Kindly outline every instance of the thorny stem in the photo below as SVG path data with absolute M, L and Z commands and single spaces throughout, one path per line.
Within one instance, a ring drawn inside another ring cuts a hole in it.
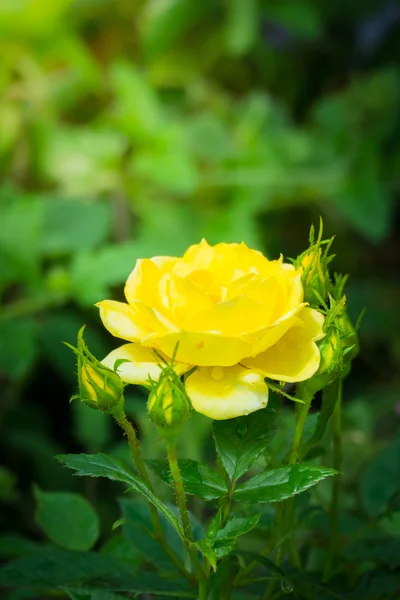
M 278 505 L 276 509 L 271 538 L 265 548 L 261 551 L 261 555 L 266 556 L 275 548 L 279 538 L 281 538 L 281 542 L 277 548 L 274 563 L 280 566 L 283 556 L 283 545 L 282 541 L 287 538 L 293 518 L 293 498 L 290 498 L 286 503 Z M 311 403 L 314 394 L 307 388 L 306 384 L 299 384 L 297 390 L 297 397 L 305 403 L 296 403 L 296 417 L 295 430 L 293 436 L 291 448 L 288 458 L 288 464 L 296 464 L 299 459 L 304 428 Z M 292 536 L 289 539 L 289 552 L 294 565 L 299 569 L 301 565 L 299 555 Z M 247 566 L 240 574 L 236 580 L 236 585 L 252 573 L 259 564 L 255 561 Z M 265 592 L 264 599 L 269 598 L 276 582 L 272 579 Z
M 134 464 L 139 474 L 146 485 L 152 490 L 152 485 L 144 462 L 141 454 L 139 442 L 134 427 L 127 417 L 123 410 L 120 410 L 114 414 L 114 418 L 121 427 L 127 436 Z M 150 514 L 153 527 L 153 531 L 154 537 L 161 546 L 166 554 L 170 559 L 181 574 L 184 577 L 193 585 L 195 584 L 194 578 L 183 566 L 179 558 L 171 548 L 165 539 L 156 507 L 150 504 Z
M 183 482 L 178 462 L 176 450 L 176 443 L 174 439 L 166 438 L 167 456 L 171 474 L 174 484 L 177 502 L 180 514 L 185 537 L 185 543 L 197 577 L 199 588 L 198 600 L 206 600 L 208 595 L 208 577 L 204 571 L 198 557 L 197 552 L 193 544 L 193 539 L 190 522 L 189 513 L 187 508 L 186 499 Z
M 339 542 L 338 526 L 339 501 L 341 486 L 341 478 L 338 476 L 333 478 L 332 485 L 332 490 L 330 508 L 330 545 L 328 559 L 326 563 L 324 574 L 324 579 L 328 579 L 331 573 L 334 557 L 337 551 Z M 341 471 L 342 463 L 342 417 L 341 413 L 343 380 L 340 378 L 337 388 L 337 401 L 332 415 L 333 433 L 333 468 L 338 471 Z

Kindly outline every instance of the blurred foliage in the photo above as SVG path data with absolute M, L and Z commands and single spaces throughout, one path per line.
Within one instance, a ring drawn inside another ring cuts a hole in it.
M 347 290 L 352 316 L 367 307 L 361 330 L 361 355 L 345 385 L 344 480 L 342 527 L 343 561 L 350 565 L 350 578 L 358 583 L 358 598 L 393 599 L 400 586 L 391 569 L 399 544 L 399 382 L 396 366 L 400 358 L 398 243 L 400 140 L 399 9 L 395 3 L 371 0 L 361 3 L 327 0 L 202 0 L 51 0 L 2 0 L 0 7 L 0 362 L 1 526 L 8 534 L 0 540 L 0 554 L 5 557 L 33 553 L 30 540 L 42 536 L 35 522 L 32 483 L 36 482 L 43 494 L 69 490 L 67 499 L 80 489 L 99 510 L 102 540 L 108 537 L 117 512 L 105 483 L 81 486 L 52 459 L 56 453 L 73 450 L 126 452 L 117 432 L 105 416 L 78 405 L 67 405 L 75 387 L 74 359 L 60 341 L 74 342 L 79 327 L 86 321 L 90 348 L 101 357 L 110 349 L 109 337 L 103 333 L 93 303 L 106 297 L 122 298 L 122 285 L 138 257 L 179 253 L 204 236 L 209 242 L 242 240 L 273 257 L 282 252 L 292 257 L 304 249 L 310 222 L 323 215 L 327 235 L 337 234 L 335 268 L 352 274 Z M 328 481 L 313 491 L 317 515 L 300 534 L 318 539 L 306 558 L 311 571 L 319 568 L 324 561 Z M 210 423 L 197 414 L 182 438 L 182 455 L 195 460 L 207 455 Z M 161 448 L 145 438 L 150 425 L 144 414 L 143 397 L 127 399 L 149 458 L 160 458 Z M 277 441 L 285 453 L 285 431 L 291 432 L 292 407 L 288 405 Z M 128 541 L 120 541 L 101 550 L 115 556 Z M 135 547 L 124 553 L 138 563 Z

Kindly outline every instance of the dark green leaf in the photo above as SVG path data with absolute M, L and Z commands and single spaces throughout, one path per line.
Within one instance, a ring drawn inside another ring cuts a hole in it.
M 0 337 L 2 341 L 0 348 L 0 374 L 5 378 L 14 379 L 18 379 L 27 375 L 34 363 L 38 349 L 36 343 L 37 328 L 34 320 L 27 318 L 19 318 L 6 321 L 0 321 Z
M 269 570 L 274 572 L 282 577 L 286 576 L 284 572 L 281 568 L 268 558 L 254 552 L 242 550 L 235 550 L 234 553 L 235 554 L 249 559 L 249 561 L 254 561 L 259 563 L 264 566 Z
M 361 479 L 360 485 L 362 501 L 369 515 L 376 516 L 383 511 L 393 495 L 400 487 L 399 481 L 400 463 L 400 439 L 396 438 L 390 443 L 380 452 L 372 458 L 363 473 Z
M 284 466 L 268 470 L 254 476 L 245 482 L 237 486 L 234 492 L 234 499 L 238 501 L 257 503 L 281 501 L 305 490 L 329 476 L 336 475 L 337 471 L 327 468 L 314 465 L 300 464 L 301 465 Z
M 14 558 L 36 554 L 44 549 L 52 546 L 50 543 L 46 546 L 39 544 L 39 543 L 24 537 L 18 534 L 9 532 L 11 533 L 5 533 L 0 535 L 0 556 L 6 558 Z
M 316 443 L 321 440 L 325 432 L 327 425 L 335 407 L 338 399 L 339 388 L 338 379 L 323 390 L 322 397 L 322 403 L 321 408 L 315 428 L 311 438 L 304 444 L 303 449 L 302 456 L 305 456 Z
M 98 590 L 86 588 L 74 588 L 62 587 L 61 589 L 66 592 L 71 600 L 122 600 L 126 597 L 124 596 L 103 590 Z
M 228 474 L 231 480 L 235 481 L 248 470 L 258 457 L 266 448 L 275 431 L 277 416 L 277 412 L 273 409 L 267 408 L 246 416 L 222 421 L 215 421 L 213 425 L 214 437 L 217 451 Z
M 94 552 L 68 551 L 57 549 L 50 553 L 44 552 L 31 556 L 19 559 L 0 569 L 0 586 L 25 587 L 33 587 L 54 590 L 59 587 L 91 589 L 109 591 L 128 592 L 140 594 L 151 593 L 175 598 L 182 597 L 196 597 L 195 593 L 188 589 L 186 582 L 165 580 L 160 578 L 154 573 L 136 575 L 132 573 L 132 566 L 121 561 L 111 556 L 105 556 Z
M 223 478 L 208 465 L 192 460 L 180 460 L 179 465 L 186 493 L 194 495 L 205 500 L 211 500 L 219 498 L 227 494 L 227 487 Z M 167 483 L 172 486 L 173 482 L 167 461 L 157 460 L 147 461 L 151 468 Z
M 147 561 L 151 562 L 159 571 L 171 571 L 173 563 L 164 552 L 161 546 L 152 534 L 153 528 L 150 515 L 149 506 L 124 498 L 119 501 L 123 516 L 126 521 L 123 526 L 124 536 L 130 543 L 142 556 Z M 179 559 L 183 561 L 183 546 L 181 541 L 175 530 L 165 518 L 160 515 L 161 525 L 165 535 L 171 546 L 178 555 Z
M 87 454 L 71 455 L 60 455 L 56 458 L 66 466 L 76 471 L 76 475 L 80 476 L 103 477 L 128 484 L 129 488 L 141 494 L 147 501 L 151 503 L 164 515 L 183 539 L 183 532 L 182 527 L 178 519 L 168 507 L 148 488 L 146 484 L 127 468 L 123 462 L 108 455 L 100 453 L 92 455 Z
M 51 540 L 63 547 L 72 550 L 88 550 L 94 545 L 99 536 L 99 519 L 91 504 L 83 497 L 75 493 L 59 492 L 45 492 L 36 487 L 35 496 L 37 504 L 35 516 L 36 521 Z

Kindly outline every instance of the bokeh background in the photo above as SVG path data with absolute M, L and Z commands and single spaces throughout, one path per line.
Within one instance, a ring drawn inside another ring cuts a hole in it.
M 123 284 L 137 258 L 161 254 L 179 254 L 204 237 L 211 243 L 241 240 L 273 257 L 294 257 L 306 248 L 310 224 L 323 216 L 325 236 L 336 235 L 334 270 L 352 274 L 346 289 L 352 318 L 367 308 L 360 331 L 361 353 L 344 387 L 344 506 L 355 519 L 374 520 L 399 487 L 400 459 L 400 408 L 398 363 L 400 358 L 399 218 L 400 162 L 400 8 L 397 3 L 377 0 L 150 0 L 1 0 L 0 5 L 0 386 L 0 484 L 1 522 L 0 553 L 7 558 L 29 551 L 21 536 L 39 539 L 41 535 L 34 519 L 33 481 L 46 490 L 83 488 L 52 459 L 57 453 L 79 451 L 123 451 L 120 433 L 108 418 L 68 400 L 76 389 L 74 357 L 61 341 L 75 342 L 78 329 L 86 322 L 89 347 L 101 358 L 117 344 L 101 326 L 94 302 L 109 297 L 122 300 Z M 154 441 L 146 442 L 145 397 L 133 389 L 128 395 L 128 406 L 150 456 L 160 451 Z M 200 418 L 182 443 L 185 456 L 200 457 L 210 423 Z M 380 523 L 382 537 L 400 534 L 399 505 L 389 522 Z M 109 525 L 115 509 L 102 494 L 95 499 Z M 88 485 L 86 492 L 92 499 L 96 492 Z M 327 503 L 321 486 L 320 503 Z

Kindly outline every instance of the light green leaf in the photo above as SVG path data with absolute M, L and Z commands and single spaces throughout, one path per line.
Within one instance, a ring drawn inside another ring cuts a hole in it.
M 266 448 L 275 431 L 277 416 L 277 412 L 271 408 L 266 408 L 250 415 L 224 421 L 215 421 L 213 425 L 214 437 L 217 451 L 228 474 L 231 480 L 235 481 L 248 470 L 258 457 Z
M 194 495 L 205 500 L 213 500 L 221 497 L 227 494 L 228 490 L 224 479 L 208 465 L 192 460 L 180 460 L 179 465 L 186 493 Z M 150 460 L 147 464 L 167 483 L 173 487 L 173 482 L 167 461 L 155 460 Z
M 284 466 L 268 470 L 262 473 L 256 475 L 245 482 L 237 486 L 233 496 L 235 500 L 240 501 L 254 503 L 275 502 L 283 500 L 303 491 L 329 476 L 338 474 L 338 472 L 332 469 L 314 465 L 302 464 L 297 465 Z
M 127 484 L 129 488 L 141 494 L 145 499 L 156 507 L 167 519 L 183 539 L 183 529 L 178 519 L 168 507 L 148 488 L 146 484 L 127 468 L 123 462 L 105 454 L 100 453 L 91 455 L 87 454 L 69 455 L 59 455 L 57 459 L 66 466 L 76 471 L 76 475 L 80 476 L 103 477 Z
M 50 539 L 64 548 L 71 550 L 88 550 L 94 545 L 99 536 L 99 519 L 91 504 L 83 497 L 75 493 L 61 492 L 45 492 L 36 487 L 34 491 L 37 505 L 35 515 L 36 521 Z
M 231 0 L 227 5 L 228 10 L 226 32 L 227 44 L 229 52 L 233 55 L 242 55 L 251 49 L 257 39 L 260 18 L 258 6 L 258 0 L 246 0 L 244 3 L 243 0 Z

